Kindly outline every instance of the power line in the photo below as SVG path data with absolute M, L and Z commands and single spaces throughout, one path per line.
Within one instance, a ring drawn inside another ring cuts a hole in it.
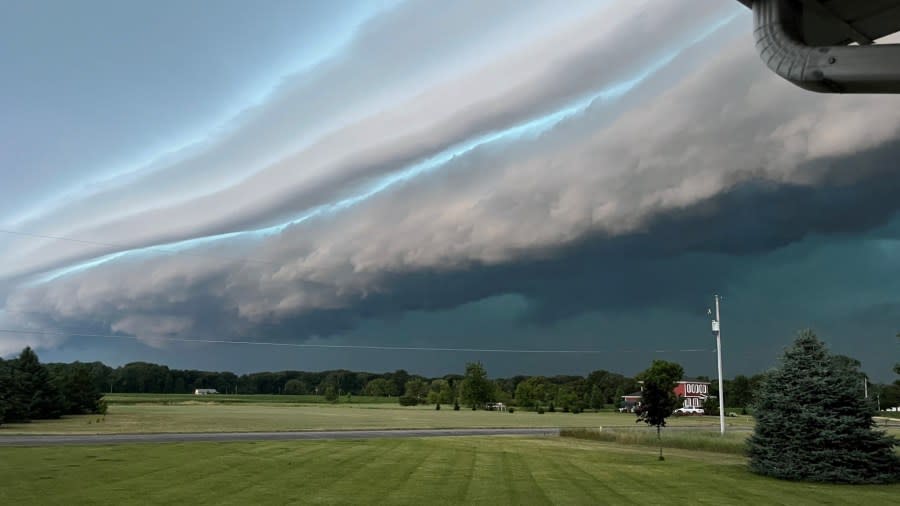
M 316 349 L 348 349 L 378 351 L 454 352 L 485 353 L 558 354 L 659 353 L 684 353 L 701 352 L 710 353 L 716 351 L 708 349 L 662 349 L 652 350 L 630 349 L 519 349 L 507 348 L 463 348 L 441 347 L 399 346 L 380 345 L 326 344 L 295 343 L 249 340 L 234 340 L 199 338 L 155 337 L 151 339 L 175 342 L 213 344 L 248 345 Z M 141 340 L 135 336 L 93 333 L 70 332 L 59 330 L 0 329 L 0 333 L 13 333 L 33 335 L 53 335 L 135 340 Z

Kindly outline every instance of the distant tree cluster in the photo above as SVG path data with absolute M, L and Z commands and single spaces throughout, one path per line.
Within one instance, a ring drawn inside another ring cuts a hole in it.
M 90 364 L 75 363 L 52 368 L 40 363 L 37 354 L 30 348 L 25 348 L 17 358 L 9 361 L 0 360 L 0 422 L 27 422 L 32 420 L 57 418 L 65 414 L 105 413 L 106 406 L 99 391 L 93 383 Z
M 785 352 L 778 367 L 767 374 L 761 384 L 754 410 L 756 421 L 754 432 L 748 442 L 750 468 L 760 474 L 786 479 L 828 482 L 859 483 L 886 483 L 900 480 L 900 459 L 893 449 L 898 440 L 875 429 L 875 408 L 871 400 L 863 398 L 860 389 L 862 375 L 855 360 L 830 354 L 823 343 L 810 331 L 803 331 Z
M 618 406 L 624 394 L 638 390 L 638 384 L 635 379 L 607 371 L 599 370 L 591 373 L 586 377 L 574 376 L 536 377 L 516 377 L 523 379 L 516 383 L 514 399 L 518 406 L 529 408 L 545 408 L 551 411 L 559 409 L 565 412 L 580 412 L 587 408 L 600 409 L 608 405 Z

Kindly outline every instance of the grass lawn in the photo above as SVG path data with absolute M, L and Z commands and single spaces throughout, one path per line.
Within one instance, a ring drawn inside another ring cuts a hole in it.
M 90 416 L 72 416 L 57 420 L 45 420 L 24 424 L 11 424 L 0 426 L 0 436 L 15 434 L 58 434 L 196 432 L 319 430 L 402 428 L 538 427 L 600 427 L 619 426 L 641 430 L 641 426 L 634 423 L 634 415 L 608 412 L 575 414 L 558 412 L 541 414 L 516 410 L 514 414 L 465 409 L 454 411 L 446 406 L 438 412 L 432 406 L 402 407 L 396 404 L 314 404 L 298 405 L 255 403 L 201 403 L 193 402 L 178 404 L 111 404 L 106 417 Z M 714 417 L 673 417 L 669 422 L 673 429 L 690 426 L 717 429 L 719 420 Z M 748 428 L 753 423 L 750 417 L 728 418 L 731 428 Z
M 310 504 L 676 504 L 686 502 L 704 504 L 893 504 L 900 493 L 900 486 L 840 486 L 789 482 L 756 476 L 746 471 L 744 458 L 734 455 L 667 449 L 667 461 L 657 462 L 653 448 L 562 438 L 466 437 L 462 438 L 236 443 L 151 444 L 18 448 L 0 448 L 0 504 Z

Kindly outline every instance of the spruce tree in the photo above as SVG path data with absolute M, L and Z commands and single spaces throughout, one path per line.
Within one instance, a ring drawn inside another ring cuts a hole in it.
M 23 421 L 35 419 L 58 418 L 63 412 L 65 402 L 58 390 L 51 380 L 47 368 L 40 363 L 36 354 L 30 347 L 26 347 L 12 364 L 12 389 L 10 407 L 13 415 L 8 418 Z
M 754 415 L 756 422 L 754 433 L 748 441 L 749 466 L 754 472 L 783 479 L 851 483 L 887 483 L 900 479 L 900 460 L 893 450 L 897 440 L 874 428 L 875 407 L 863 395 L 856 363 L 830 354 L 824 345 L 810 330 L 799 332 L 793 345 L 786 350 L 778 367 L 766 374 L 756 395 Z
M 89 367 L 84 364 L 76 363 L 71 367 L 63 381 L 62 388 L 66 403 L 66 413 L 74 414 L 97 413 L 101 411 L 101 400 L 103 396 L 96 387 L 91 378 Z

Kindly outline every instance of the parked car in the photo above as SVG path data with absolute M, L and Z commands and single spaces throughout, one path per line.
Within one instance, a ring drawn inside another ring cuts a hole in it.
M 691 407 L 681 407 L 683 408 L 676 409 L 673 414 L 678 415 L 703 415 L 705 411 L 701 408 Z

